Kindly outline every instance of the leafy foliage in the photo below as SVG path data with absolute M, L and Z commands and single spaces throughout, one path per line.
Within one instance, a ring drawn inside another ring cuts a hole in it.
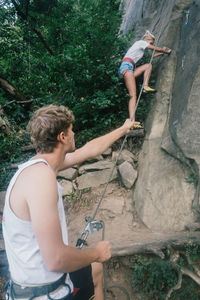
M 200 298 L 200 291 L 199 287 L 192 279 L 188 278 L 183 278 L 182 284 L 183 288 L 173 292 L 171 296 L 171 300 L 180 300 L 178 299 L 185 300 L 196 300 Z
M 133 266 L 132 281 L 133 290 L 139 292 L 144 299 L 153 299 L 158 300 L 165 299 L 166 295 L 168 291 L 174 284 L 177 280 L 177 276 L 176 272 L 172 267 L 169 262 L 158 259 L 137 255 L 135 257 L 135 262 Z
M 177 267 L 175 268 L 173 264 L 168 260 L 163 260 L 156 257 L 141 255 L 134 255 L 134 263 L 132 267 L 132 284 L 133 290 L 139 293 L 142 297 L 142 299 L 149 300 L 154 299 L 160 300 L 165 299 L 167 294 L 169 290 L 177 284 L 178 280 L 178 266 L 185 267 L 193 272 L 194 272 L 193 265 L 195 264 L 199 264 L 200 248 L 200 244 L 195 242 L 189 242 L 183 246 L 180 252 L 180 256 L 177 262 Z M 197 283 L 192 280 L 191 278 L 183 276 L 181 288 L 172 292 L 170 299 L 175 300 L 189 300 L 187 299 L 195 300 L 199 299 L 200 295 L 200 288 Z M 186 257 L 187 255 L 192 263 L 188 265 Z
M 123 83 L 119 79 L 117 73 L 121 58 L 126 48 L 128 38 L 119 38 L 118 34 L 121 21 L 121 15 L 118 9 L 120 1 L 112 0 L 106 0 L 98 1 L 94 0 L 68 1 L 61 0 L 57 1 L 48 1 L 41 1 L 18 1 L 20 10 L 26 15 L 27 21 L 22 20 L 17 14 L 10 1 L 7 1 L 8 6 L 0 5 L 0 16 L 2 16 L 2 25 L 0 44 L 0 54 L 3 59 L 0 64 L 0 71 L 3 77 L 17 87 L 30 98 L 34 98 L 34 105 L 33 109 L 50 103 L 63 104 L 72 109 L 77 119 L 76 126 L 77 131 L 85 131 L 83 136 L 80 132 L 81 141 L 88 137 L 99 134 L 115 126 L 115 120 L 125 119 L 128 115 L 127 110 L 127 99 L 124 93 Z M 24 114 L 23 107 L 18 105 L 17 107 L 13 106 L 5 111 L 11 117 L 15 114 L 14 118 L 22 116 L 21 122 L 25 115 L 27 120 L 30 114 Z M 55 52 L 54 56 L 49 53 L 32 29 L 33 27 L 40 31 L 49 46 Z M 11 97 L 4 92 L 0 96 L 0 105 L 5 105 Z M 28 12 L 24 10 L 28 2 L 29 2 Z M 17 120 L 18 125 L 21 120 Z
M 77 147 L 81 145 L 87 140 L 105 133 L 122 124 L 128 116 L 128 102 L 129 98 L 123 80 L 119 78 L 117 73 L 121 59 L 130 45 L 130 41 L 133 37 L 133 31 L 126 36 L 119 36 L 119 30 L 121 22 L 121 13 L 119 9 L 120 0 L 67 0 L 50 0 L 35 1 L 24 0 L 16 1 L 17 9 L 13 5 L 13 0 L 0 1 L 0 20 L 1 24 L 0 47 L 0 76 L 4 78 L 25 95 L 27 99 L 34 98 L 33 105 L 10 103 L 16 99 L 1 88 L 0 93 L 0 104 L 9 120 L 12 124 L 15 132 L 25 128 L 33 110 L 52 103 L 69 107 L 74 113 L 76 120 L 74 126 Z M 7 151 L 0 158 L 6 161 L 10 158 L 15 159 L 18 153 L 14 151 L 18 148 L 18 143 L 13 136 L 12 142 L 4 136 L 3 143 L 0 147 L 1 152 Z M 138 117 L 140 121 L 144 121 L 149 105 L 144 97 L 138 110 Z

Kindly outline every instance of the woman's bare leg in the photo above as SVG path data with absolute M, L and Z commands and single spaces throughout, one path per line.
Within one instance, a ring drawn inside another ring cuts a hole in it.
M 136 91 L 136 84 L 135 77 L 133 72 L 126 72 L 124 76 L 125 84 L 129 93 L 130 97 L 129 104 L 129 116 L 134 122 L 135 120 L 135 114 L 136 98 L 137 98 Z
M 152 69 L 152 65 L 150 64 L 145 64 L 139 67 L 134 70 L 133 74 L 135 77 L 136 78 L 142 74 L 143 72 L 144 76 L 143 74 L 144 82 L 144 87 L 148 87 L 149 82 L 151 74 Z
M 135 111 L 137 95 L 136 90 L 136 82 L 135 78 L 136 78 L 142 74 L 145 74 L 143 75 L 144 79 L 144 86 L 145 88 L 148 87 L 150 76 L 151 76 L 152 66 L 151 64 L 145 64 L 135 69 L 134 72 L 126 72 L 124 76 L 125 84 L 129 93 L 130 97 L 129 104 L 129 116 L 134 122 L 135 120 Z

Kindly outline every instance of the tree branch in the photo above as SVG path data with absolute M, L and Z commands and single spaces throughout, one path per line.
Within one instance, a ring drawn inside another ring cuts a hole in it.
M 191 265 L 194 269 L 194 270 L 199 278 L 200 276 L 200 270 L 196 263 L 192 261 L 188 254 L 183 251 L 180 251 L 181 254 L 184 255 L 187 261 L 188 265 Z
M 174 291 L 180 289 L 182 284 L 182 273 L 180 270 L 178 273 L 178 281 L 176 285 L 169 290 L 165 299 L 166 300 L 170 299 L 171 295 L 173 292 Z
M 196 274 L 187 268 L 185 267 L 180 266 L 177 262 L 180 257 L 180 253 L 185 256 L 189 265 L 192 265 L 192 262 L 188 255 L 182 251 L 175 251 L 172 247 L 168 246 L 168 250 L 170 255 L 170 261 L 172 265 L 178 272 L 178 281 L 176 285 L 169 290 L 165 299 L 166 300 L 170 299 L 170 297 L 173 291 L 174 291 L 181 288 L 182 280 L 182 275 L 186 275 L 189 277 L 199 285 L 200 285 L 200 277 Z
M 12 101 L 17 102 L 16 100 L 18 100 L 18 103 L 28 103 L 33 101 L 33 99 L 29 99 L 27 100 L 25 96 L 14 86 L 5 79 L 4 78 L 0 76 L 0 87 L 2 88 L 11 95 L 15 98 L 17 99 Z
M 195 274 L 195 273 L 184 267 L 181 267 L 180 270 L 181 271 L 183 275 L 187 275 L 188 276 L 193 280 L 199 285 L 200 285 L 200 277 Z
M 27 22 L 28 25 L 31 29 L 32 30 L 36 33 L 42 43 L 49 52 L 51 55 L 55 56 L 55 54 L 53 50 L 51 48 L 48 43 L 43 36 L 42 33 L 31 24 L 29 20 L 28 22 L 28 16 L 25 15 L 21 10 L 19 6 L 16 2 L 15 0 L 11 0 L 11 1 L 13 4 L 17 12 L 18 16 L 20 16 L 23 20 Z

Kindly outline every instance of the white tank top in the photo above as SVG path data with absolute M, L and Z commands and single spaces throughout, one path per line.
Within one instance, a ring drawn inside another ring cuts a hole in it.
M 45 160 L 41 159 L 31 160 L 21 165 L 19 165 L 18 170 L 12 178 L 7 190 L 3 215 L 3 233 L 11 277 L 14 280 L 21 284 L 46 284 L 57 280 L 64 274 L 61 272 L 49 272 L 40 253 L 40 251 L 38 243 L 30 221 L 25 221 L 17 217 L 13 212 L 10 207 L 9 199 L 11 191 L 19 175 L 25 168 L 37 163 L 43 162 L 49 166 Z M 62 197 L 62 188 L 57 182 L 58 188 L 58 209 L 64 244 L 68 245 L 68 236 Z M 68 294 L 68 290 L 63 287 L 63 291 L 59 290 L 59 294 L 55 294 L 56 297 L 64 296 Z M 73 292 L 73 285 L 68 275 L 67 274 L 66 281 Z
M 127 57 L 131 58 L 134 62 L 135 63 L 136 63 L 142 58 L 144 54 L 144 50 L 148 47 L 149 43 L 143 40 L 138 40 L 140 41 L 136 41 L 128 50 L 124 57 L 124 58 Z

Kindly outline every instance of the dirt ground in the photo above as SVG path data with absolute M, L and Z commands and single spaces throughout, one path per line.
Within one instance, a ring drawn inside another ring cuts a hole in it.
M 114 248 L 118 244 L 122 246 L 130 239 L 133 232 L 136 231 L 141 234 L 148 231 L 138 218 L 132 203 L 132 191 L 122 187 L 118 181 L 113 183 L 110 183 L 96 215 L 96 220 L 103 220 L 105 224 L 105 239 L 111 241 L 111 248 Z M 86 216 L 93 216 L 100 198 L 104 190 L 105 186 L 99 186 L 101 187 L 91 189 L 79 194 L 75 194 L 70 197 L 66 197 L 64 201 L 69 233 L 69 244 L 74 246 L 82 231 L 83 232 L 86 224 L 85 219 Z M 110 261 L 105 264 L 106 274 L 106 283 L 108 290 L 107 300 L 117 299 L 120 300 L 124 300 L 128 299 L 125 293 L 127 291 L 131 300 L 138 300 L 142 298 L 135 294 L 131 286 L 131 274 L 132 256 L 128 256 L 126 257 L 113 257 Z M 102 230 L 101 230 L 88 236 L 87 243 L 89 247 L 93 245 L 96 242 L 103 239 L 102 234 Z M 125 287 L 126 291 L 122 291 Z

